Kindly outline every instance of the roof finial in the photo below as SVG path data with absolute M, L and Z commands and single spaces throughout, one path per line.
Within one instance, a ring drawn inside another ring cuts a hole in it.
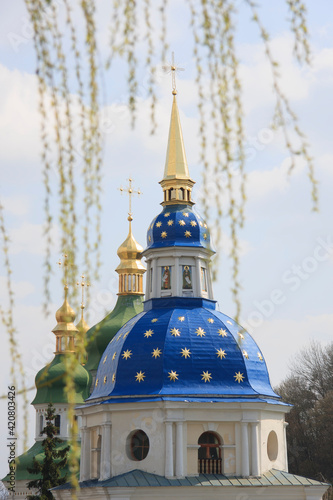
M 81 317 L 83 320 L 83 311 L 85 307 L 84 300 L 84 288 L 90 286 L 90 283 L 85 282 L 85 277 L 83 274 L 79 277 L 81 278 L 81 282 L 77 281 L 77 286 L 81 286 L 82 294 L 81 306 Z
M 59 261 L 57 263 L 59 266 L 59 268 L 63 267 L 64 269 L 64 280 L 65 284 L 64 285 L 65 295 L 67 298 L 68 284 L 68 268 L 69 264 L 68 260 L 68 256 L 66 253 L 62 255 L 63 259 L 62 261 L 59 257 Z
M 172 52 L 172 60 L 171 64 L 163 66 L 162 65 L 162 69 L 167 73 L 170 73 L 171 71 L 172 79 L 172 93 L 174 96 L 177 95 L 176 82 L 176 75 L 175 75 L 177 71 L 184 71 L 184 68 L 180 67 L 175 64 L 174 56 L 174 52 Z
M 122 194 L 124 192 L 129 195 L 129 205 L 128 220 L 130 223 L 133 219 L 132 215 L 132 195 L 134 194 L 138 194 L 139 197 L 142 193 L 142 191 L 140 189 L 136 190 L 133 189 L 132 184 L 133 180 L 131 177 L 128 179 L 129 185 L 123 189 L 122 185 L 119 189 Z

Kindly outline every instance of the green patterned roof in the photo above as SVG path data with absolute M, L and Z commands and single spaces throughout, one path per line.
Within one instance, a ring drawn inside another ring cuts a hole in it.
M 115 308 L 100 322 L 91 328 L 87 333 L 88 346 L 87 347 L 87 362 L 84 367 L 89 371 L 93 370 L 97 370 L 101 357 L 110 341 L 124 324 L 137 314 L 143 311 L 143 296 L 133 295 L 119 295 Z
M 52 362 L 38 372 L 36 376 L 35 381 L 37 392 L 32 404 L 57 403 L 68 403 L 68 396 L 65 391 L 65 377 L 66 371 L 65 354 L 56 354 Z M 78 361 L 72 375 L 75 386 L 75 397 L 74 404 L 82 404 L 88 396 L 91 383 L 91 375 Z

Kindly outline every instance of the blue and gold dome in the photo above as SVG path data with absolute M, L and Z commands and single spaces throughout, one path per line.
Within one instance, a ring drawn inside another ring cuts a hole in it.
M 191 205 L 184 206 L 179 204 L 173 205 L 166 205 L 163 210 L 152 222 L 148 229 L 147 236 L 147 248 L 158 248 L 178 246 L 195 247 L 201 247 L 210 249 L 210 233 L 206 223 L 194 210 Z
M 152 221 L 147 234 L 147 248 L 142 252 L 147 261 L 147 288 L 144 310 L 126 323 L 109 343 L 99 363 L 94 389 L 87 403 L 93 403 L 164 400 L 191 401 L 280 401 L 271 386 L 267 369 L 262 353 L 251 336 L 232 319 L 216 310 L 216 303 L 213 298 L 210 274 L 210 259 L 213 253 L 207 224 L 193 209 L 194 204 L 191 195 L 194 182 L 189 175 L 176 100 L 174 95 L 164 176 L 161 182 L 164 197 L 162 212 Z
M 114 399 L 135 397 L 150 400 L 154 397 L 160 399 L 179 398 L 183 400 L 203 399 L 218 400 L 227 398 L 264 399 L 279 398 L 272 389 L 263 355 L 252 337 L 233 320 L 215 309 L 215 301 L 201 299 L 171 298 L 155 300 L 151 309 L 136 316 L 123 326 L 108 346 L 101 359 L 99 366 L 94 390 L 89 400 L 100 398 Z

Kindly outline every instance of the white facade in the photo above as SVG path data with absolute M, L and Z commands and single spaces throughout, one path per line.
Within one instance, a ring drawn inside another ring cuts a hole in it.
M 259 476 L 272 468 L 287 470 L 287 459 L 284 416 L 285 406 L 257 402 L 253 403 L 207 403 L 165 402 L 143 403 L 132 403 L 98 405 L 79 410 L 82 416 L 81 481 L 98 478 L 102 480 L 137 469 L 171 478 L 175 477 L 196 476 L 198 472 L 198 440 L 204 432 L 211 431 L 220 438 L 222 452 L 222 474 L 226 476 Z M 132 460 L 128 450 L 128 445 L 131 433 L 135 430 L 143 430 L 149 438 L 149 451 L 147 457 L 140 461 Z

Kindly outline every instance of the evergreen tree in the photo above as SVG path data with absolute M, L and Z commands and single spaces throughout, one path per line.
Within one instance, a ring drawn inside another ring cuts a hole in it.
M 69 450 L 69 446 L 68 446 L 61 450 L 57 449 L 63 441 L 56 436 L 58 429 L 54 424 L 55 414 L 55 410 L 51 402 L 49 403 L 46 416 L 46 425 L 41 434 L 46 434 L 46 438 L 43 440 L 42 445 L 45 456 L 44 460 L 40 463 L 34 458 L 33 463 L 33 467 L 27 469 L 30 474 L 37 474 L 42 477 L 31 481 L 27 484 L 29 489 L 37 489 L 37 494 L 28 496 L 28 500 L 50 500 L 55 499 L 49 489 L 65 483 L 67 479 L 66 476 L 61 478 L 61 472 L 67 463 L 67 454 Z

